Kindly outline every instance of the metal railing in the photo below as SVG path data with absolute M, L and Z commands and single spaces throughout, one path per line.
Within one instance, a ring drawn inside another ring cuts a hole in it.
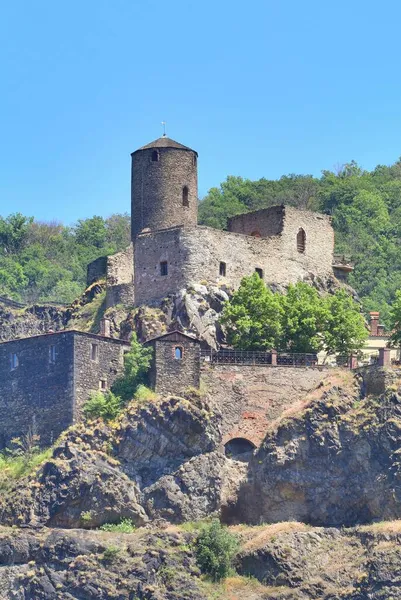
M 201 360 L 208 363 L 215 364 L 258 365 L 297 367 L 336 367 L 340 366 L 345 367 L 351 367 L 350 358 L 347 356 L 339 356 L 330 360 L 330 362 L 320 363 L 316 354 L 310 353 L 277 353 L 273 351 L 268 352 L 264 351 L 251 351 L 232 349 L 222 349 L 217 351 L 212 349 L 201 349 Z
M 217 351 L 210 349 L 201 350 L 201 357 L 205 362 L 209 362 L 215 364 L 232 364 L 255 365 L 255 364 L 262 365 L 271 365 L 272 361 L 272 353 L 263 351 L 250 351 L 240 350 L 224 349 Z

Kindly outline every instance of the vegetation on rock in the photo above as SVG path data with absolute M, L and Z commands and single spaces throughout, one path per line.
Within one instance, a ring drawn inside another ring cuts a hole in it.
M 214 520 L 210 523 L 203 526 L 196 540 L 195 549 L 196 560 L 202 572 L 210 576 L 213 581 L 220 581 L 229 575 L 232 570 L 233 561 L 235 554 L 238 549 L 238 541 L 236 537 L 229 532 L 227 528 L 222 526 L 218 520 Z
M 239 288 L 225 305 L 219 321 L 226 327 L 228 342 L 234 346 L 245 350 L 276 349 L 280 351 L 288 351 L 298 353 L 325 351 L 332 353 L 348 354 L 361 348 L 368 334 L 358 306 L 344 290 L 337 290 L 334 294 L 320 296 L 316 289 L 302 282 L 289 286 L 286 295 L 271 291 L 257 274 L 243 279 Z

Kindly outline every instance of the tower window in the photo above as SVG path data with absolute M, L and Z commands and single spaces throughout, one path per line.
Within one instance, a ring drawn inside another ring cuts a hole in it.
M 226 263 L 224 262 L 220 262 L 219 269 L 219 274 L 220 276 L 225 277 L 226 275 Z
M 50 364 L 54 364 L 56 361 L 56 347 L 55 345 L 51 345 L 49 348 L 49 362 Z
M 167 261 L 164 261 L 160 262 L 160 275 L 163 276 L 167 276 L 168 274 L 168 265 Z
M 304 229 L 300 228 L 297 234 L 297 240 L 296 238 L 297 246 L 297 250 L 300 254 L 305 252 L 306 240 L 306 235 Z
M 255 272 L 262 280 L 263 278 L 263 270 L 260 268 L 255 268 Z
M 151 161 L 154 162 L 158 162 L 159 160 L 159 152 L 156 150 L 155 149 L 152 153 L 151 157 Z
M 182 346 L 176 346 L 174 350 L 174 358 L 177 360 L 182 360 L 183 356 L 183 350 Z
M 10 362 L 11 370 L 15 370 L 19 365 L 19 362 L 18 357 L 16 353 L 12 353 L 10 356 Z
M 193 156 L 193 165 L 196 166 L 197 164 L 197 157 L 195 153 Z
M 182 192 L 182 202 L 183 206 L 189 207 L 189 190 L 187 186 L 184 186 Z
M 107 389 L 107 380 L 105 379 L 100 379 L 99 384 L 99 390 L 104 391 L 108 390 Z
M 97 344 L 92 343 L 91 346 L 91 348 L 90 357 L 92 361 L 98 362 L 99 356 L 99 348 Z

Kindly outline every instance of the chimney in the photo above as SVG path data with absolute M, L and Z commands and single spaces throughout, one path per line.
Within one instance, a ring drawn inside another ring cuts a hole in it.
M 372 336 L 376 336 L 378 335 L 378 331 L 379 319 L 380 313 L 378 312 L 370 312 L 370 335 Z
M 110 319 L 106 318 L 102 318 L 100 321 L 100 335 L 106 337 L 111 337 L 111 324 Z

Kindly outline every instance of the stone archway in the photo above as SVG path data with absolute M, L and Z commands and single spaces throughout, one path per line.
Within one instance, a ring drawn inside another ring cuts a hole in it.
M 225 443 L 224 447 L 226 456 L 231 458 L 245 462 L 249 461 L 256 447 L 254 443 L 247 439 L 242 437 L 237 437 L 231 439 Z

